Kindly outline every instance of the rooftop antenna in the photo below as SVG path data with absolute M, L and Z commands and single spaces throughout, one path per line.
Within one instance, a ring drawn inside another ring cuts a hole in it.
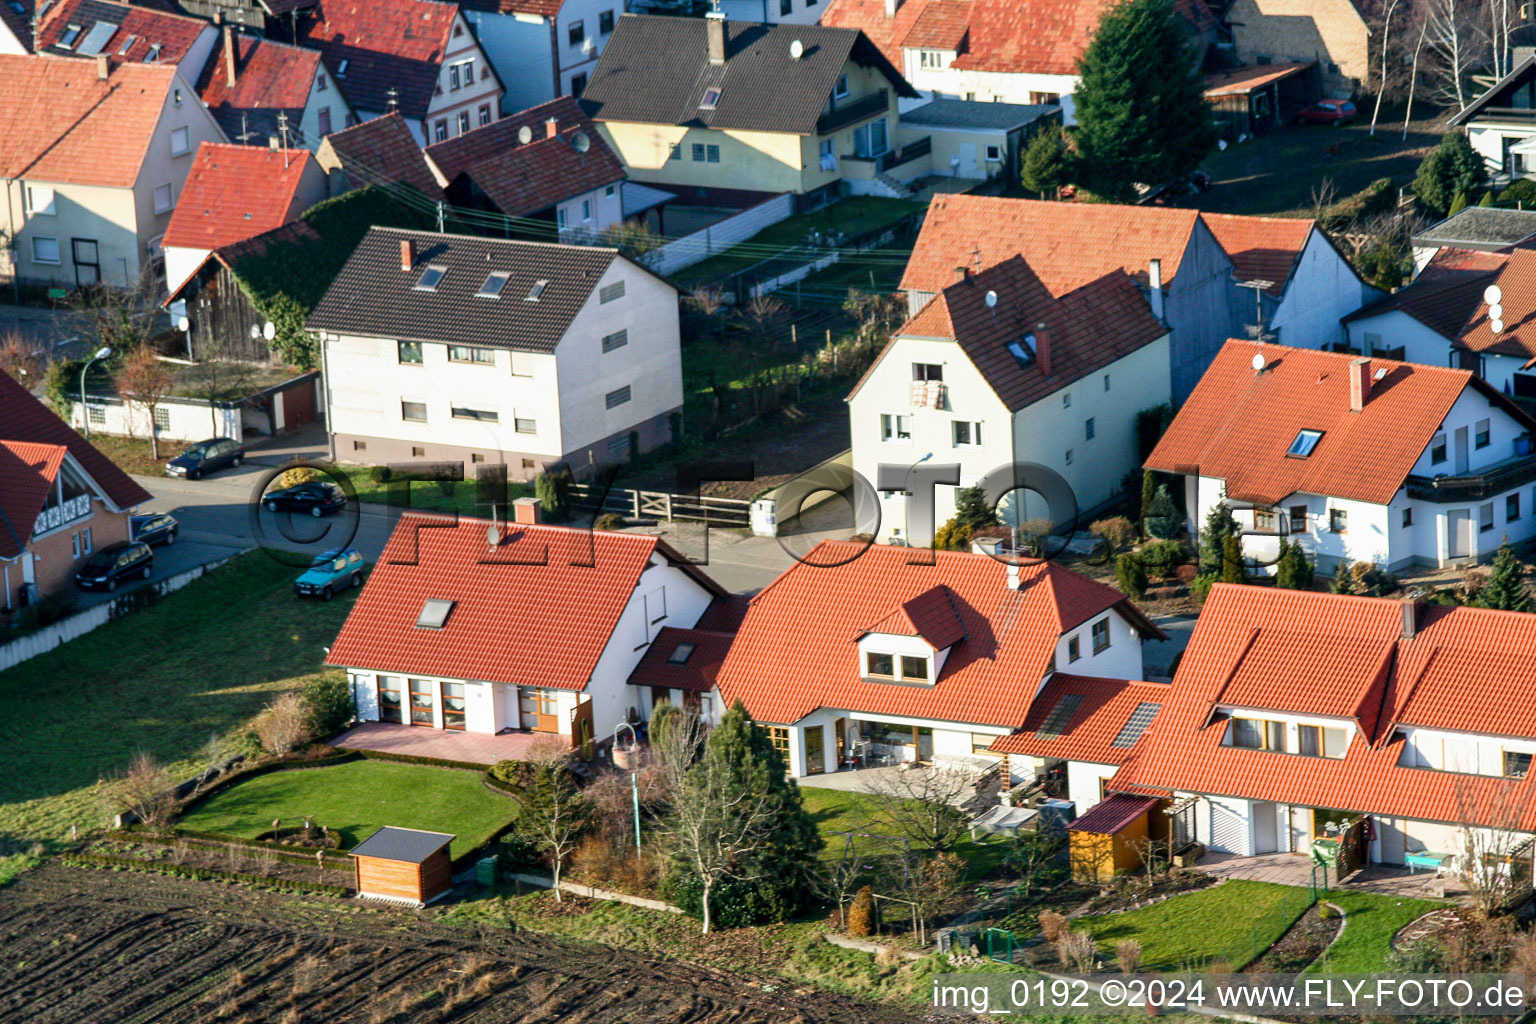
M 279 111 L 277 118 L 277 122 L 279 133 L 282 143 L 285 170 L 289 168 L 289 157 L 287 137 L 288 131 L 288 118 L 286 112 Z
M 1265 290 L 1273 286 L 1273 281 L 1258 279 L 1252 279 L 1237 283 L 1237 287 L 1252 289 L 1255 295 L 1256 313 L 1256 322 L 1248 326 L 1256 342 L 1260 342 L 1273 339 L 1273 335 L 1267 335 L 1264 330 L 1262 307 L 1262 296 Z
M 250 139 L 254 137 L 254 133 L 249 130 L 247 113 L 242 111 L 241 115 L 242 131 L 235 137 L 243 144 L 249 144 Z
M 437 232 L 441 234 L 444 233 L 445 210 L 445 205 L 444 201 L 440 200 L 436 204 Z
M 388 112 L 395 113 L 398 109 L 398 93 L 396 88 L 392 86 L 387 90 L 388 104 Z
M 973 248 L 971 253 L 973 270 L 974 273 L 979 273 L 981 268 L 981 262 L 979 245 L 973 244 Z

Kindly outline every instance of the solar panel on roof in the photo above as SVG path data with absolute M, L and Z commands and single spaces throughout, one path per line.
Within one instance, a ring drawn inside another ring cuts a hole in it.
M 1066 694 L 1059 698 L 1037 732 L 1038 739 L 1052 740 L 1060 737 L 1084 700 L 1083 695 L 1073 694 Z
M 101 53 L 118 29 L 119 25 L 109 22 L 97 22 L 85 35 L 76 49 L 80 54 L 93 56 Z
M 1133 747 L 1153 720 L 1162 705 L 1155 702 L 1140 702 L 1110 745 L 1119 748 Z

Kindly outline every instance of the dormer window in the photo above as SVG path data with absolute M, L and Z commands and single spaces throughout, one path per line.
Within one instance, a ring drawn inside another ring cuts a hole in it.
M 1028 367 L 1034 364 L 1035 358 L 1035 350 L 1036 338 L 1032 332 L 1026 334 L 1020 339 L 1007 343 L 1007 350 L 1021 367 Z
M 708 88 L 704 92 L 699 105 L 700 109 L 715 109 L 722 95 L 722 91 L 718 88 Z
M 1278 719 L 1235 716 L 1231 719 L 1225 745 L 1241 748 L 1342 760 L 1348 745 L 1349 735 L 1348 729 L 1314 724 L 1289 723 Z
M 1288 457 L 1306 458 L 1310 456 L 1323 435 L 1322 431 L 1307 429 L 1301 429 L 1286 453 Z
M 349 59 L 344 59 L 340 61 L 336 70 L 336 76 L 339 78 L 343 78 L 346 76 L 349 64 L 350 63 Z
M 58 45 L 63 48 L 71 48 L 80 35 L 83 29 L 82 25 L 78 24 L 68 24 L 64 32 L 59 39 Z
M 895 678 L 894 666 L 894 656 L 887 653 L 870 652 L 866 656 L 866 672 L 868 676 Z
M 901 659 L 902 678 L 907 680 L 920 681 L 928 681 L 928 659 L 921 657 L 907 656 L 903 655 Z

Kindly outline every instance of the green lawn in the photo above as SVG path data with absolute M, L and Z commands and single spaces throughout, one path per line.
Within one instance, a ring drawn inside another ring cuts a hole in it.
M 823 859 L 840 862 L 848 848 L 849 838 L 832 832 L 858 832 L 886 835 L 895 834 L 897 830 L 885 821 L 880 799 L 867 793 L 811 787 L 800 787 L 803 805 L 813 818 L 824 836 Z M 989 834 L 976 842 L 964 839 L 954 851 L 966 861 L 968 878 L 975 881 L 984 878 L 998 867 L 1010 846 L 1008 840 Z M 897 857 L 903 848 L 899 839 L 875 839 L 855 836 L 852 841 L 853 851 L 862 858 Z M 921 856 L 926 855 L 926 848 L 913 843 L 914 852 Z
M 1141 941 L 1144 969 L 1179 969 L 1204 966 L 1214 960 L 1224 960 L 1232 971 L 1239 970 L 1278 940 L 1307 907 L 1306 891 L 1295 887 L 1238 880 L 1179 896 L 1139 910 L 1086 917 L 1075 923 L 1087 929 L 1105 952 L 1112 954 L 1116 942 L 1127 939 Z
M 187 829 L 253 838 L 270 827 L 275 818 L 291 823 L 307 817 L 343 834 L 345 848 L 357 844 L 384 824 L 457 834 L 452 850 L 456 855 L 478 847 L 516 815 L 512 800 L 485 787 L 479 772 L 379 761 L 361 760 L 328 767 L 268 773 L 236 784 L 206 800 L 178 822 Z
M 1391 938 L 1404 926 L 1424 914 L 1448 905 L 1444 901 L 1403 898 L 1371 893 L 1334 890 L 1326 894 L 1325 899 L 1343 909 L 1348 917 L 1344 932 L 1328 952 L 1325 967 L 1322 959 L 1313 963 L 1316 969 L 1344 973 L 1380 972 L 1384 959 L 1391 950 Z
M 289 587 L 297 571 L 258 552 L 247 553 L 150 607 L 128 615 L 0 675 L 0 750 L 4 751 L 0 780 L 0 837 L 60 840 L 74 823 L 85 830 L 105 823 L 105 812 L 94 795 L 97 781 L 124 768 L 136 753 L 143 750 L 170 764 L 178 778 L 188 778 L 201 767 L 194 758 L 212 734 L 241 729 L 276 693 L 297 688 L 326 671 L 321 663 L 352 603 L 354 590 L 329 603 L 297 600 Z

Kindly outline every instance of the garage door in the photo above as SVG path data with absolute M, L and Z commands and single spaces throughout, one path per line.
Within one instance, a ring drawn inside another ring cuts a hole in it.
M 1208 848 L 1213 852 L 1223 852 L 1245 855 L 1249 853 L 1249 836 L 1248 805 L 1246 801 L 1236 800 L 1226 801 L 1216 798 L 1210 798 L 1210 826 Z

